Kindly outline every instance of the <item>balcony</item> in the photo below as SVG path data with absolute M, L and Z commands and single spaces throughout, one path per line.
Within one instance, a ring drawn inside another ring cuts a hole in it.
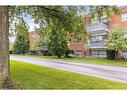
M 107 48 L 103 43 L 103 41 L 98 41 L 100 42 L 90 42 L 90 43 L 87 47 L 87 48 L 92 49 L 106 49 Z
M 102 30 L 108 31 L 108 27 L 107 23 L 92 23 L 92 24 L 87 27 L 86 26 L 87 32 L 90 32 L 95 31 Z

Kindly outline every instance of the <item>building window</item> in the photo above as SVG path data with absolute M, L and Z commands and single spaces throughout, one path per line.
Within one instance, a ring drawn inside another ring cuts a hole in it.
M 107 55 L 106 51 L 99 51 L 99 57 L 106 57 L 106 53 Z
M 107 20 L 105 16 L 103 19 L 102 17 L 102 23 L 103 23 L 107 24 Z
M 98 57 L 98 51 L 91 51 L 91 55 L 94 57 Z
M 121 14 L 121 20 L 122 22 L 127 21 L 127 13 L 123 13 L 125 14 Z
M 91 38 L 91 42 L 98 42 L 103 40 L 103 36 L 92 36 Z
M 102 36 L 97 36 L 97 41 L 102 41 Z
M 101 21 L 98 20 L 98 18 L 94 18 L 96 19 L 92 22 L 95 26 L 96 25 L 99 23 L 103 23 L 107 24 L 107 20 L 106 16 L 103 16 L 101 19 Z
M 106 51 L 102 50 L 93 50 L 95 51 L 91 51 L 91 55 L 94 57 L 106 57 L 107 55 Z

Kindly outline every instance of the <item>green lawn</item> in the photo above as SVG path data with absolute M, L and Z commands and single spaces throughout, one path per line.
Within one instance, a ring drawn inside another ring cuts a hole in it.
M 84 62 L 88 63 L 99 64 L 108 65 L 121 66 L 125 66 L 123 67 L 127 66 L 127 60 L 121 61 L 109 60 L 102 58 L 68 58 L 63 60 L 66 60 L 64 61 L 78 62 L 82 62 L 86 63 Z
M 84 62 L 98 64 L 110 65 L 119 66 L 127 66 L 127 60 L 123 61 L 119 61 L 109 60 L 102 58 L 63 58 L 62 56 L 61 60 L 75 62 Z M 56 56 L 43 56 L 29 55 L 24 55 L 27 56 L 36 58 L 40 58 L 53 59 L 58 59 L 58 57 Z M 23 55 L 16 55 L 19 56 L 25 56 Z
M 51 69 L 47 67 L 44 67 L 36 65 L 31 64 L 27 64 L 23 62 L 13 61 L 11 61 L 11 78 L 14 83 L 18 83 L 23 89 L 127 89 L 127 84 L 123 83 L 116 82 L 99 78 L 93 77 L 88 76 L 75 73 L 73 73 L 65 71 L 55 69 Z

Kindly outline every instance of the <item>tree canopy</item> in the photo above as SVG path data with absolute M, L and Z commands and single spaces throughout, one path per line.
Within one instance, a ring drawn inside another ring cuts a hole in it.
M 114 26 L 112 30 L 110 31 L 106 40 L 104 41 L 105 45 L 108 45 L 106 46 L 110 49 L 119 50 L 127 50 L 127 30 L 123 29 L 122 28 L 118 26 Z
M 14 25 L 16 24 L 17 20 L 16 22 L 17 19 L 25 23 L 26 23 L 23 18 L 23 13 L 26 14 L 30 15 L 34 21 L 34 22 L 38 24 L 40 28 L 45 28 L 48 24 L 53 23 L 54 23 L 55 26 L 57 21 L 64 29 L 66 31 L 70 33 L 74 33 L 76 37 L 78 36 L 83 37 L 86 42 L 88 40 L 87 35 L 86 29 L 85 29 L 83 21 L 84 15 L 86 15 L 90 18 L 91 21 L 95 19 L 96 17 L 99 21 L 104 16 L 106 16 L 108 20 L 109 20 L 112 14 L 120 14 L 120 12 L 117 6 L 90 6 L 90 9 L 87 14 L 85 14 L 85 6 L 12 6 L 11 5 L 9 14 L 10 16 L 10 21 L 11 25 L 9 26 L 13 26 L 12 25 L 12 22 L 15 22 L 15 24 L 13 24 Z M 14 18 L 18 18 L 16 19 Z
M 50 41 L 48 43 L 48 50 L 52 52 L 53 54 L 58 56 L 60 59 L 61 56 L 66 54 L 67 51 L 68 53 L 69 48 L 68 50 L 67 41 L 66 35 L 62 30 L 58 30 L 54 28 L 51 32 L 51 34 L 49 38 Z
M 13 49 L 14 53 L 19 54 L 24 54 L 28 52 L 29 50 L 29 36 L 27 27 L 23 24 L 21 23 L 19 23 L 16 27 L 17 32 L 16 39 L 14 45 L 14 51 Z
M 115 59 L 119 59 L 120 60 L 124 58 L 123 54 L 122 53 L 123 50 L 127 50 L 127 30 L 123 29 L 119 26 L 114 26 L 113 28 L 109 33 L 107 38 L 104 42 L 104 43 L 108 48 L 110 50 L 115 50 Z
M 37 30 L 39 35 L 37 39 L 37 41 L 35 41 L 34 47 L 37 46 L 35 47 L 42 46 L 40 47 L 45 46 L 43 47 L 47 46 L 46 43 L 48 43 L 49 39 L 49 36 L 51 31 L 54 27 L 58 29 L 61 28 L 62 31 L 63 29 L 65 33 L 66 31 L 66 35 L 69 41 L 70 38 L 72 33 L 74 35 L 76 39 L 80 38 L 84 38 L 84 40 L 87 44 L 88 40 L 88 35 L 85 28 L 83 21 L 84 16 L 86 15 L 84 9 L 85 11 L 85 7 L 83 6 L 32 6 L 30 7 L 23 7 L 26 13 L 30 14 L 37 24 L 39 24 L 40 27 Z M 118 15 L 120 13 L 119 9 L 115 6 L 90 6 L 90 9 L 87 16 L 92 20 L 98 17 L 97 19 L 100 20 L 104 16 L 108 17 L 106 18 L 109 19 L 113 13 Z M 38 46 L 37 44 L 38 42 Z
M 90 12 L 88 13 L 89 19 L 90 17 L 91 22 L 95 19 L 97 18 L 100 22 L 101 20 L 101 19 L 104 15 L 106 17 L 109 22 L 111 17 L 111 16 L 115 14 L 116 15 L 120 15 L 120 11 L 118 7 L 116 6 L 90 6 Z

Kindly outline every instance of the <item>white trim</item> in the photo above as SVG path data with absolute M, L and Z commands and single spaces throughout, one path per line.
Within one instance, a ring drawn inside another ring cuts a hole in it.
M 92 38 L 92 36 L 103 36 L 107 35 L 107 32 L 101 32 L 103 33 L 97 32 L 94 32 L 90 33 Z
M 101 28 L 97 29 L 94 29 L 87 32 L 91 32 L 100 30 L 104 30 L 108 32 L 109 32 L 109 29 Z
M 90 47 L 89 45 L 88 49 L 107 49 L 107 47 L 106 46 L 102 46 Z

